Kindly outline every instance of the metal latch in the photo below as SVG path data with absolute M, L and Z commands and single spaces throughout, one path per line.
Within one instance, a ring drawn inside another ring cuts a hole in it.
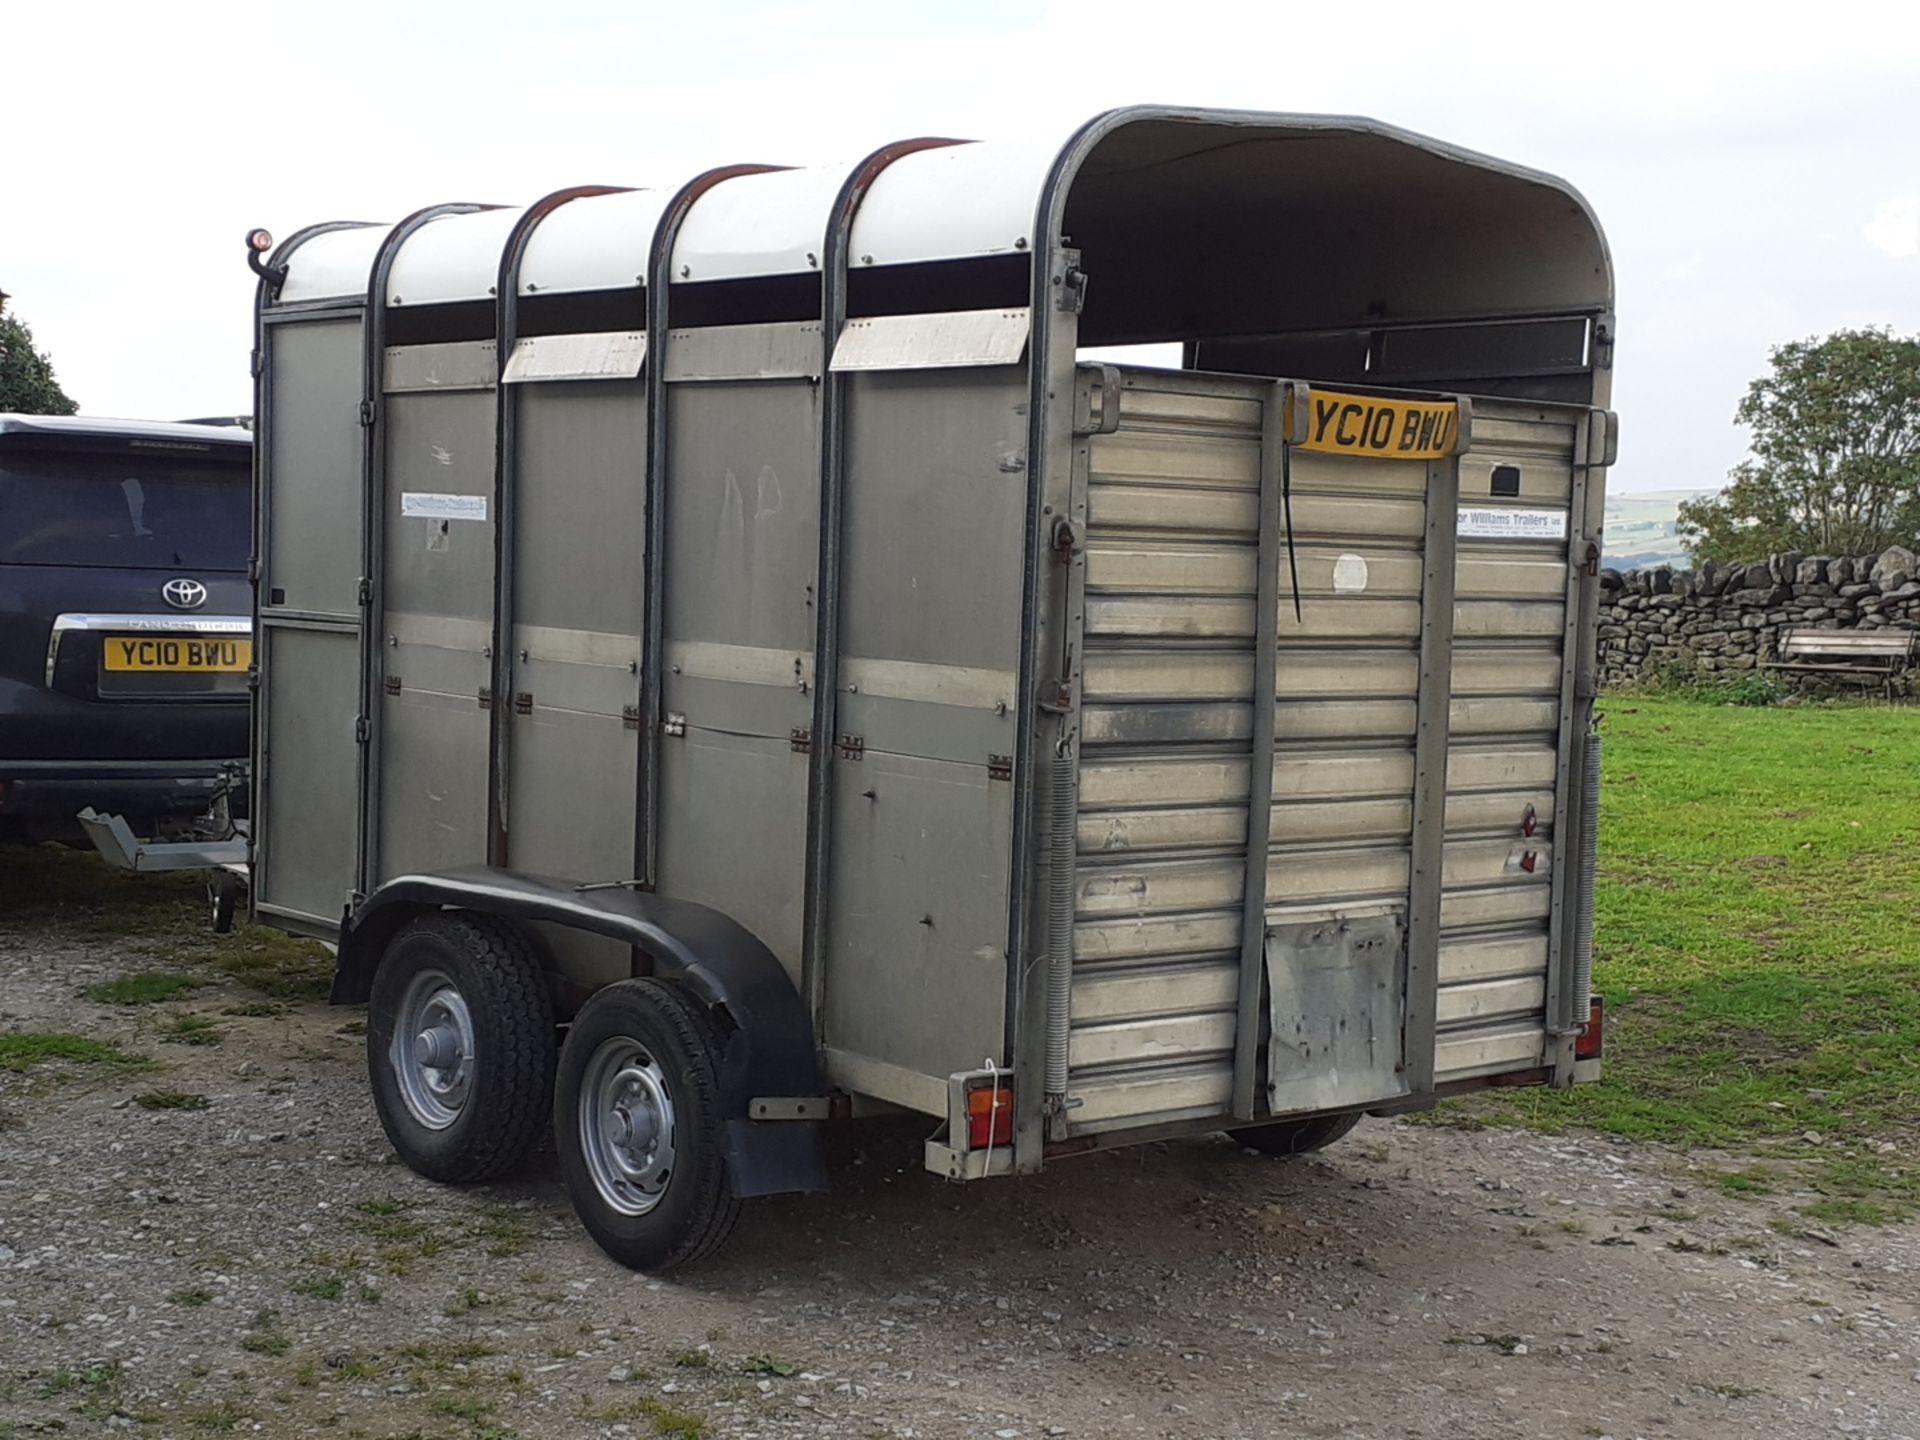
M 797 727 L 790 730 L 789 738 L 791 752 L 805 754 L 812 754 L 812 736 L 810 728 L 802 727 Z
M 681 737 L 685 735 L 687 722 L 684 714 L 674 713 L 667 713 L 662 726 L 662 734 L 671 737 Z
M 862 761 L 864 756 L 864 737 L 856 735 L 841 735 L 838 741 L 838 754 L 843 759 L 853 761 Z
M 1084 310 L 1087 295 L 1088 275 L 1075 263 L 1069 262 L 1058 280 L 1057 308 L 1064 313 L 1078 314 Z

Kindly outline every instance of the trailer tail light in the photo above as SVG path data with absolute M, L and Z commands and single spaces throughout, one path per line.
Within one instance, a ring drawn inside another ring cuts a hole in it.
M 968 1148 L 976 1150 L 1012 1145 L 1014 1135 L 1014 1096 L 1012 1090 L 1002 1085 L 971 1089 L 967 1096 L 968 1130 Z
M 1604 998 L 1595 995 L 1591 1001 L 1589 1017 L 1585 1028 L 1575 1042 L 1575 1058 L 1579 1061 L 1600 1059 L 1604 1050 Z

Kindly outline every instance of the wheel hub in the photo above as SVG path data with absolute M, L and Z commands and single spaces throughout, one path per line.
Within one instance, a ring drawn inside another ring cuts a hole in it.
M 610 1206 L 628 1215 L 645 1214 L 658 1204 L 670 1180 L 675 1159 L 673 1103 L 662 1066 L 635 1040 L 618 1036 L 602 1044 L 590 1060 L 582 1084 L 579 1102 L 582 1149 L 596 1187 Z
M 471 1088 L 476 1048 L 472 1015 L 465 999 L 450 977 L 438 970 L 424 970 L 414 977 L 402 998 L 389 1057 L 405 1106 L 414 1119 L 430 1129 L 446 1129 L 461 1115 Z

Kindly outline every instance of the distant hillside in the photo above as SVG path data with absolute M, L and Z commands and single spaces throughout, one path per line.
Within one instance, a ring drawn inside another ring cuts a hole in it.
M 1605 561 L 1612 568 L 1627 569 L 1660 564 L 1688 564 L 1688 556 L 1677 534 L 1677 513 L 1680 503 L 1715 493 L 1718 487 L 1609 494 L 1605 512 Z

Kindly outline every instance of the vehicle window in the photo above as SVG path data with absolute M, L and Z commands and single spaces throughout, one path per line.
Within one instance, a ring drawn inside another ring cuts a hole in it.
M 141 454 L 0 450 L 0 564 L 19 564 L 161 569 L 245 570 L 250 552 L 250 471 L 245 465 L 221 464 L 202 457 L 156 457 Z

